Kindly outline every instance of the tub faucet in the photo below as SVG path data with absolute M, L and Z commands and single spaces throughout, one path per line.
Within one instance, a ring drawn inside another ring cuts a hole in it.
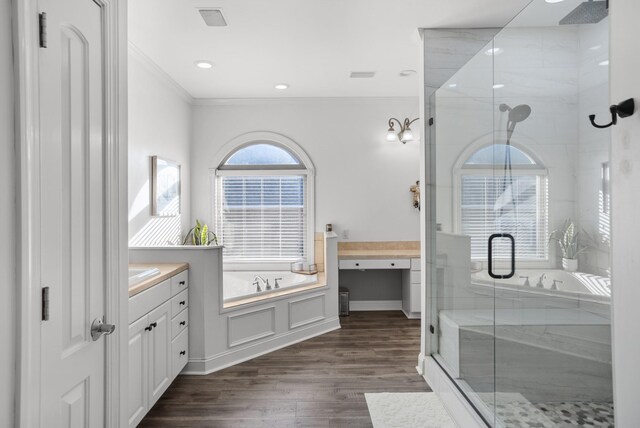
M 518 278 L 525 279 L 524 284 L 523 282 L 523 286 L 530 286 L 529 276 L 521 276 Z
M 543 273 L 540 277 L 536 285 L 539 288 L 544 288 L 544 284 L 543 281 L 546 277 L 546 273 Z
M 563 283 L 563 281 L 557 280 L 553 280 L 553 283 L 550 289 L 553 290 L 558 290 L 557 285 L 557 283 Z
M 275 282 L 274 287 L 275 289 L 279 289 L 280 287 L 278 281 L 280 281 L 284 278 L 275 278 Z

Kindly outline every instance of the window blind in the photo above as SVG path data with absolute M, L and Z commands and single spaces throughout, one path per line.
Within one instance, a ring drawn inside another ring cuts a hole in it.
M 516 244 L 516 257 L 520 259 L 546 259 L 548 255 L 548 222 L 547 177 L 539 175 L 516 175 L 510 180 L 504 177 L 485 174 L 471 174 L 461 176 L 461 189 L 460 222 L 462 233 L 471 237 L 471 257 L 475 259 L 487 259 L 487 248 L 489 236 L 494 233 L 509 233 L 514 236 Z M 503 259 L 510 259 L 510 246 L 496 240 L 494 246 L 494 258 Z
M 298 260 L 306 257 L 307 210 L 306 195 L 306 176 L 302 175 L 266 176 L 220 176 L 217 180 L 216 225 L 218 235 L 224 246 L 225 261 L 236 262 L 289 262 Z

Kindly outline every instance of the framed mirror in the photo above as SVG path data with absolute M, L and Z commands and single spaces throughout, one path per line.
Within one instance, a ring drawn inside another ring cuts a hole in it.
M 181 203 L 180 199 L 181 189 L 181 170 L 180 165 L 176 162 L 156 156 L 151 156 L 151 216 L 157 216 L 168 217 L 180 215 L 181 209 Z

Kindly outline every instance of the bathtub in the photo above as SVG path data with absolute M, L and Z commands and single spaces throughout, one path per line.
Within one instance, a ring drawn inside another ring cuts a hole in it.
M 289 290 L 293 291 L 297 288 L 318 283 L 318 275 L 306 275 L 294 273 L 287 271 L 224 271 L 223 276 L 223 301 L 226 303 L 258 296 L 264 296 L 276 292 L 280 292 L 284 290 Z M 261 293 L 256 291 L 255 280 L 255 276 L 260 276 L 268 281 L 273 288 L 276 278 L 283 278 L 277 282 L 280 284 L 278 289 L 274 288 L 268 291 L 260 280 Z
M 568 272 L 563 270 L 551 269 L 523 269 L 517 271 L 513 278 L 495 280 L 489 276 L 488 272 L 484 270 L 477 272 L 471 273 L 471 282 L 480 285 L 494 285 L 498 287 L 504 287 L 537 293 L 571 297 L 587 296 L 595 300 L 602 301 L 609 301 L 611 297 L 611 282 L 610 278 L 579 272 Z M 547 275 L 543 281 L 543 287 L 537 287 L 537 283 L 543 274 Z M 556 283 L 556 289 L 552 289 L 553 280 L 562 281 Z M 530 285 L 524 286 L 526 279 L 521 277 L 528 277 Z

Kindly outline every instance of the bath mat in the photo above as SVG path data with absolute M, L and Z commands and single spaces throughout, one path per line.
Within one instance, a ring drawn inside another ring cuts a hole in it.
M 457 427 L 447 412 L 442 403 L 435 393 L 429 392 L 427 393 L 366 393 L 365 397 L 374 428 L 453 428 Z

